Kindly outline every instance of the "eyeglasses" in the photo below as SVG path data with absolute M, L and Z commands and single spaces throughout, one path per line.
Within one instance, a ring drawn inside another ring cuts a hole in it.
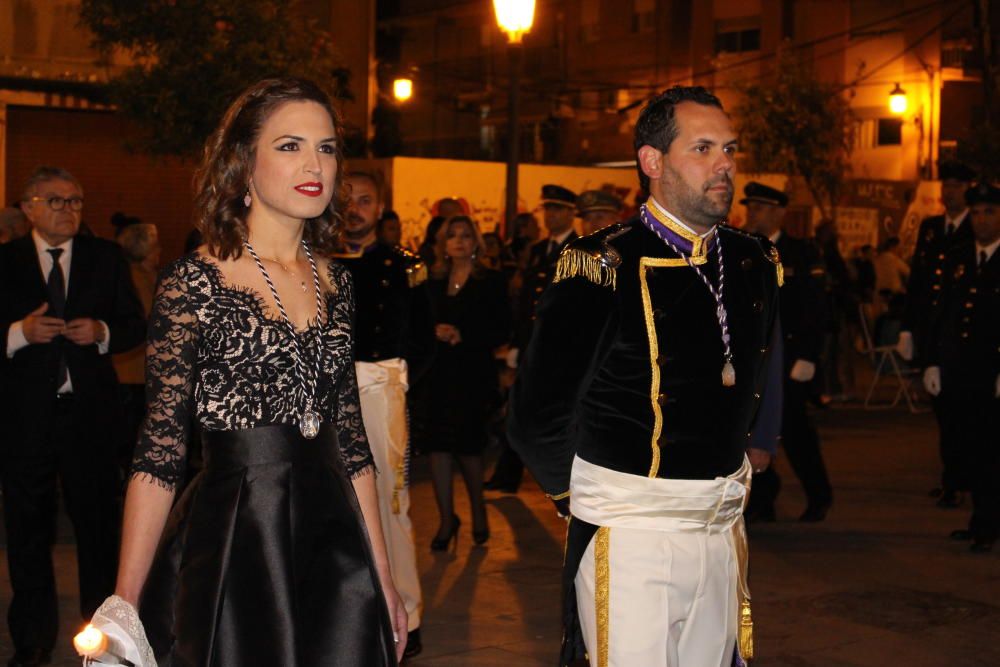
M 61 211 L 68 205 L 69 209 L 74 212 L 78 212 L 82 210 L 84 202 L 83 197 L 71 197 L 67 198 L 56 196 L 46 198 L 34 196 L 29 198 L 29 201 L 44 201 L 54 211 Z

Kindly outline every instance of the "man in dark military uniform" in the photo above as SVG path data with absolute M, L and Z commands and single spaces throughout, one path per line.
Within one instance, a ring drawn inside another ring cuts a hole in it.
M 972 552 L 988 552 L 1000 534 L 1000 252 L 1000 188 L 981 183 L 966 193 L 973 239 L 950 249 L 943 265 L 943 294 L 932 318 L 925 355 L 927 366 L 924 375 L 925 389 L 937 399 L 941 438 L 953 444 L 950 465 L 968 484 L 972 494 L 973 509 L 968 529 L 955 530 L 950 536 L 957 540 L 972 540 Z
M 530 249 L 526 267 L 522 273 L 522 285 L 516 306 L 513 348 L 520 352 L 525 349 L 531 336 L 535 318 L 535 310 L 543 293 L 552 281 L 559 257 L 564 248 L 578 237 L 573 228 L 576 199 L 575 193 L 564 187 L 552 184 L 543 186 L 541 200 L 548 237 L 534 244 Z M 490 480 L 485 483 L 485 489 L 515 493 L 519 487 L 523 472 L 523 464 L 520 458 L 509 446 L 505 446 L 500 456 Z
M 406 656 L 416 655 L 423 648 L 419 631 L 422 605 L 412 526 L 408 513 L 409 507 L 408 473 L 409 445 L 406 410 L 406 392 L 409 385 L 426 369 L 433 346 L 433 327 L 429 299 L 423 286 L 428 271 L 419 257 L 400 247 L 380 243 L 376 237 L 376 223 L 383 211 L 383 199 L 379 181 L 371 174 L 354 172 L 346 180 L 351 190 L 351 206 L 345 217 L 345 252 L 334 256 L 351 271 L 355 289 L 355 359 L 363 419 L 379 474 L 377 480 L 380 513 L 393 579 L 409 615 L 409 636 L 406 648 Z
M 783 447 L 792 468 L 802 485 L 807 499 L 807 507 L 800 517 L 801 521 L 822 521 L 832 503 L 832 491 L 820 448 L 819 435 L 807 412 L 807 402 L 822 347 L 826 316 L 823 286 L 824 270 L 818 249 L 807 241 L 792 237 L 783 231 L 783 222 L 788 200 L 786 193 L 757 182 L 749 182 L 744 189 L 745 198 L 739 202 L 747 206 L 747 230 L 766 236 L 777 248 L 782 266 L 783 284 L 780 290 L 781 327 L 784 338 L 784 363 L 785 377 L 782 440 Z M 750 520 L 773 521 L 775 517 L 775 501 L 780 488 L 780 479 L 773 467 L 755 479 L 747 513 Z
M 581 220 L 584 235 L 589 235 L 620 221 L 623 204 L 622 200 L 614 194 L 601 190 L 589 190 L 580 194 L 576 201 L 577 212 Z
M 587 655 L 592 666 L 616 665 L 726 667 L 752 655 L 752 626 L 746 580 L 746 542 L 741 515 L 752 471 L 764 471 L 776 444 L 781 402 L 781 342 L 777 326 L 778 268 L 776 251 L 768 240 L 722 225 L 732 202 L 737 136 L 718 99 L 703 88 L 676 87 L 653 99 L 639 115 L 635 141 L 642 184 L 652 195 L 638 216 L 571 243 L 559 260 L 554 281 L 541 300 L 534 331 L 512 392 L 508 430 L 510 441 L 562 513 L 571 513 L 564 569 L 564 666 Z
M 915 360 L 922 364 L 918 353 L 924 350 L 927 343 L 927 313 L 937 307 L 943 288 L 944 261 L 953 248 L 972 242 L 973 238 L 965 194 L 975 175 L 971 169 L 959 163 L 947 162 L 940 165 L 941 197 L 945 210 L 944 214 L 927 218 L 921 223 L 912 260 L 898 348 L 901 356 L 908 361 Z M 937 506 L 948 508 L 957 507 L 961 502 L 961 492 L 969 491 L 969 480 L 963 477 L 954 465 L 954 452 L 962 445 L 949 439 L 950 428 L 940 428 L 941 438 L 939 444 L 942 467 L 941 487 L 931 491 L 931 496 L 939 496 Z M 943 419 L 938 402 L 934 401 L 935 414 L 940 427 Z

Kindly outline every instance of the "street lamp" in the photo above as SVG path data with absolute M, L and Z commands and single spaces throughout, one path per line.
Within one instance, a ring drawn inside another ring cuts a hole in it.
M 897 81 L 889 96 L 889 106 L 891 111 L 896 114 L 902 114 L 906 112 L 908 104 L 907 101 L 906 93 Z
M 410 99 L 413 93 L 413 81 L 408 78 L 396 78 L 393 83 L 393 93 L 396 100 L 400 102 L 404 102 Z
M 506 186 L 505 211 L 506 229 L 512 229 L 518 206 L 518 170 L 520 137 L 519 116 L 519 80 L 523 55 L 522 38 L 531 28 L 534 16 L 535 0 L 494 0 L 494 8 L 498 25 L 508 36 L 509 79 L 508 104 L 508 151 L 506 171 Z

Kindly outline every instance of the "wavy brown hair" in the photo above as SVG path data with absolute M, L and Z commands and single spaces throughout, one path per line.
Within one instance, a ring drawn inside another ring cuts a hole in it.
M 246 89 L 229 107 L 218 127 L 206 143 L 201 164 L 194 177 L 195 201 L 194 224 L 201 232 L 211 254 L 222 260 L 240 258 L 248 233 L 244 200 L 256 156 L 256 146 L 262 125 L 280 106 L 288 102 L 309 101 L 318 103 L 330 114 L 336 134 L 335 151 L 337 170 L 331 202 L 320 216 L 306 220 L 303 237 L 315 252 L 325 254 L 334 251 L 342 229 L 342 212 L 346 210 L 348 195 L 343 182 L 342 121 L 332 104 L 330 96 L 310 80 L 293 78 L 264 79 Z

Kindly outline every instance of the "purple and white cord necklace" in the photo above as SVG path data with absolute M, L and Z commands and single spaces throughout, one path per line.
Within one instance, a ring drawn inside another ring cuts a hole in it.
M 647 205 L 643 204 L 640 210 L 645 224 L 651 230 L 693 269 L 711 293 L 716 303 L 716 316 L 720 326 L 723 346 L 723 364 L 721 373 L 722 385 L 729 387 L 734 386 L 736 380 L 735 369 L 732 362 L 733 357 L 730 343 L 731 339 L 728 327 L 727 314 L 723 299 L 725 279 L 721 238 L 717 230 L 715 236 L 715 248 L 718 265 L 718 288 L 714 285 L 707 275 L 694 263 L 689 255 L 681 251 L 664 232 L 662 224 L 655 220 L 649 211 Z

